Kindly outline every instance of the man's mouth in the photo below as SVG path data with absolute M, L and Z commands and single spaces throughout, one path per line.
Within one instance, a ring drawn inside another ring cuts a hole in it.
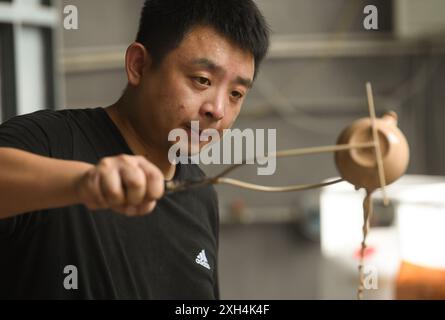
M 188 133 L 193 134 L 191 133 L 201 136 L 203 130 L 196 130 L 196 128 L 191 128 L 193 127 L 189 124 L 188 124 L 184 126 L 186 127 L 185 128 Z

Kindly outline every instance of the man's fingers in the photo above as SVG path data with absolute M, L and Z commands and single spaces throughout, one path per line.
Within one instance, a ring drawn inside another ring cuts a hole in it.
M 146 215 L 152 212 L 156 206 L 156 201 L 144 201 L 143 203 L 137 206 L 121 206 L 113 207 L 112 210 L 126 215 L 130 217 Z
M 125 189 L 125 204 L 129 206 L 136 206 L 140 204 L 144 200 L 146 193 L 146 188 L 148 187 L 145 174 L 143 170 L 139 166 L 135 165 L 136 166 L 125 166 L 120 169 L 120 173 L 123 185 Z
M 101 190 L 100 181 L 100 176 L 96 170 L 90 170 L 86 175 L 86 186 L 83 192 L 85 200 L 85 205 L 89 208 L 93 210 L 103 208 L 107 208 L 108 206 L 107 202 L 104 197 Z
M 109 205 L 102 191 L 100 184 L 100 179 L 101 181 L 100 175 L 97 171 L 95 174 L 94 181 L 97 199 L 98 205 L 99 203 L 100 208 L 105 208 L 109 206 Z
M 151 163 L 143 157 L 137 157 L 139 167 L 145 172 L 147 186 L 146 191 L 146 198 L 149 200 L 158 200 L 163 196 L 164 192 L 164 176 L 157 166 Z
M 118 167 L 110 168 L 105 167 L 98 170 L 100 174 L 100 186 L 104 197 L 109 207 L 110 206 L 117 206 L 125 204 L 125 193 L 123 188 L 119 172 Z
M 91 209 L 99 209 L 110 208 L 118 212 L 131 216 L 143 215 L 152 211 L 156 205 L 156 200 L 160 199 L 164 193 L 164 176 L 157 166 L 148 161 L 145 157 L 139 156 L 120 155 L 120 156 L 104 158 L 100 162 L 91 172 L 87 173 L 83 181 L 83 187 L 80 187 L 80 195 L 86 205 Z
M 156 206 L 157 202 L 155 201 L 143 201 L 145 202 L 136 208 L 137 213 L 135 214 L 140 215 L 144 215 L 152 212 Z

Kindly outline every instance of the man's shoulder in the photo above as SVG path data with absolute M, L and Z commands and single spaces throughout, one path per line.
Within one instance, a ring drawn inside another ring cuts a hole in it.
M 25 125 L 28 123 L 41 128 L 44 132 L 57 134 L 58 133 L 62 134 L 64 132 L 72 134 L 74 132 L 80 131 L 84 132 L 93 130 L 93 131 L 108 125 L 106 117 L 106 113 L 104 109 L 100 107 L 95 108 L 81 108 L 75 109 L 75 108 L 55 110 L 46 109 L 44 110 L 39 110 L 31 113 L 16 117 L 14 121 L 21 122 Z
M 0 146 L 16 148 L 46 156 L 65 158 L 71 157 L 73 145 L 73 138 L 76 132 L 91 132 L 99 127 L 104 128 L 100 124 L 105 123 L 103 114 L 98 114 L 102 111 L 98 108 L 94 109 L 69 109 L 55 110 L 47 109 L 39 110 L 29 113 L 16 116 L 4 121 L 0 126 Z
M 105 111 L 102 107 L 97 107 L 95 108 L 72 108 L 53 110 L 47 109 L 38 111 L 28 114 L 28 116 L 41 117 L 49 117 L 58 118 L 83 117 L 93 117 L 98 115 L 102 115 Z
M 32 121 L 38 123 L 47 123 L 57 121 L 72 119 L 73 117 L 92 116 L 101 112 L 101 108 L 81 108 L 77 109 L 62 109 L 58 110 L 50 109 L 44 109 L 16 116 L 7 121 L 16 121 L 25 120 Z

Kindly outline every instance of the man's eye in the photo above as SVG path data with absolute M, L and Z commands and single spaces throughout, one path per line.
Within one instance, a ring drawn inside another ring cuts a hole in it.
M 204 77 L 195 77 L 195 80 L 201 85 L 209 86 L 211 85 L 210 80 Z
M 243 94 L 237 91 L 232 91 L 232 93 L 231 93 L 233 97 L 237 99 L 241 99 L 243 96 Z

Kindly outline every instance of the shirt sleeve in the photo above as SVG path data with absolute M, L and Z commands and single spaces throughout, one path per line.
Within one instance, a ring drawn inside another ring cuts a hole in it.
M 72 136 L 67 123 L 62 114 L 56 111 L 48 110 L 41 110 L 29 114 L 13 117 L 0 125 L 0 147 L 5 147 L 16 148 L 25 151 L 44 156 L 58 158 L 67 158 L 72 148 Z
M 0 125 L 0 147 L 5 147 L 14 148 L 29 152 L 43 156 L 63 159 L 69 157 L 72 152 L 72 136 L 67 123 L 63 115 L 55 111 L 47 110 L 42 110 L 36 112 L 11 118 Z M 15 231 L 25 218 L 23 214 L 5 219 L 0 219 L 0 239 L 12 236 Z

